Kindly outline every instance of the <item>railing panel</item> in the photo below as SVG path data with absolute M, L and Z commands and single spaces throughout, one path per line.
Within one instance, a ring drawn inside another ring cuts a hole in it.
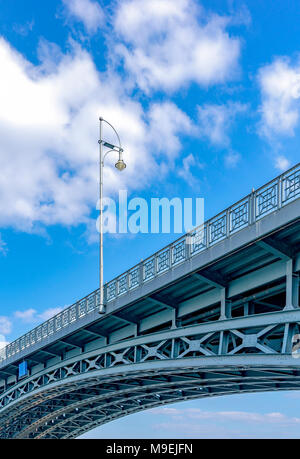
M 172 266 L 176 265 L 186 259 L 186 236 L 184 236 L 184 237 L 175 243 L 171 245 L 172 255 L 171 262 Z
M 113 280 L 107 284 L 107 301 L 110 301 L 116 298 L 117 294 L 117 280 Z
M 163 250 L 157 254 L 156 259 L 156 266 L 157 274 L 160 274 L 166 271 L 170 268 L 170 247 L 166 248 L 168 249 Z
M 213 245 L 214 244 L 225 238 L 227 234 L 227 215 L 226 211 L 220 215 L 216 218 L 210 220 L 208 225 L 209 231 L 209 245 Z
M 87 299 L 86 304 L 87 302 L 87 313 L 89 313 L 93 311 L 94 309 L 95 311 L 96 305 L 96 299 L 95 295 L 90 295 Z
M 295 169 L 294 168 L 293 172 L 285 174 L 283 177 L 282 182 L 282 205 L 284 205 L 290 202 L 299 197 L 300 193 L 300 169 L 299 167 Z
M 205 224 L 192 231 L 188 237 L 188 242 L 190 245 L 190 252 L 191 256 L 195 255 L 200 252 L 206 249 L 207 247 L 207 225 Z
M 249 220 L 250 214 L 249 210 L 250 206 L 250 201 L 249 197 L 247 197 L 236 205 L 231 207 L 229 210 L 229 233 L 232 234 L 241 229 L 249 225 L 250 219 Z
M 30 345 L 34 345 L 36 341 L 35 336 L 35 330 L 34 330 L 30 332 Z M 18 352 L 18 349 L 16 349 L 16 352 Z
M 49 320 L 48 327 L 48 334 L 51 335 L 54 333 L 54 318 L 52 318 Z
M 0 361 L 6 360 L 7 357 L 6 352 L 7 350 L 5 346 L 4 348 L 0 349 Z
M 79 313 L 78 313 L 80 318 L 84 316 L 85 316 L 86 312 L 86 302 L 83 300 L 81 300 L 78 304 L 77 302 L 78 308 Z
M 139 286 L 140 282 L 140 267 L 138 266 L 129 271 L 129 288 L 130 290 L 135 288 L 135 287 Z
M 143 281 L 145 282 L 152 279 L 155 275 L 155 258 L 154 256 L 149 259 L 145 260 L 143 263 Z
M 24 350 L 26 345 L 25 344 L 25 338 L 24 334 L 21 338 L 21 347 L 20 345 L 22 351 L 23 350 Z
M 255 193 L 256 207 L 256 214 L 255 216 L 256 220 L 260 219 L 265 216 L 274 211 L 277 210 L 278 206 L 279 193 L 278 192 L 278 180 L 274 180 L 272 183 L 260 189 Z
M 38 326 L 36 331 L 37 341 L 40 341 L 42 338 L 42 326 Z M 54 318 L 53 321 L 54 323 Z
M 58 332 L 62 327 L 62 313 L 59 313 L 56 317 L 55 323 L 55 327 Z
M 122 295 L 126 293 L 127 293 L 128 284 L 127 277 L 127 273 L 118 278 L 118 289 L 117 293 L 118 295 Z

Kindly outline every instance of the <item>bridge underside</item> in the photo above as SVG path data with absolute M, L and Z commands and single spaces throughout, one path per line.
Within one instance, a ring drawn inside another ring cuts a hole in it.
M 300 389 L 300 370 L 299 365 L 292 366 L 291 358 L 258 356 L 249 354 L 241 359 L 239 355 L 225 358 L 222 365 L 218 364 L 207 366 L 207 358 L 186 359 L 184 369 L 176 362 L 169 362 L 170 367 L 164 368 L 160 365 L 152 365 L 152 370 L 127 369 L 126 374 L 118 373 L 104 377 L 101 370 L 86 378 L 74 377 L 66 384 L 50 384 L 48 388 L 26 398 L 16 407 L 11 408 L 6 420 L 7 424 L 1 429 L 1 438 L 74 438 L 96 427 L 116 419 L 133 413 L 167 404 L 206 397 L 243 393 Z M 263 364 L 263 360 L 269 360 L 269 365 Z M 251 361 L 257 363 L 251 365 Z

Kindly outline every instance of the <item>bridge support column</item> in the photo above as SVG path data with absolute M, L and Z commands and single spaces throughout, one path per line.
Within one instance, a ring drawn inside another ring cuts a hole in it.
M 134 335 L 136 338 L 139 334 L 139 324 L 138 323 L 134 325 Z
M 285 326 L 283 340 L 282 348 L 281 352 L 284 354 L 285 353 L 291 354 L 292 350 L 293 342 L 293 337 L 295 333 L 295 328 L 296 328 L 295 324 L 290 323 L 286 323 Z
M 227 331 L 221 331 L 220 336 L 219 346 L 218 351 L 218 355 L 223 355 L 227 354 L 228 350 L 229 335 Z
M 172 324 L 171 328 L 173 329 L 177 328 L 177 309 L 174 308 L 172 311 Z
M 254 306 L 253 302 L 249 301 L 248 301 L 244 303 L 244 316 L 248 316 L 249 315 L 254 314 Z
M 220 293 L 221 299 L 220 297 L 221 303 L 221 311 L 219 320 L 222 320 L 231 318 L 231 300 L 227 299 L 226 296 L 226 288 L 222 288 L 220 289 Z
M 286 263 L 286 304 L 284 309 L 291 309 L 298 308 L 299 306 L 299 275 L 293 272 L 293 259 L 289 259 Z

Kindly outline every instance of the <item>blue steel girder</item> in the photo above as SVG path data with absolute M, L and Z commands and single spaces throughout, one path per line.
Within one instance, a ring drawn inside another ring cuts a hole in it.
M 300 308 L 239 318 L 228 319 L 165 331 L 128 340 L 67 359 L 24 380 L 2 394 L 0 401 L 0 438 L 31 438 L 54 437 L 69 438 L 86 429 L 88 425 L 102 424 L 123 415 L 167 403 L 212 395 L 223 395 L 227 393 L 253 392 L 267 390 L 289 390 L 300 387 L 300 361 L 292 356 L 292 335 L 299 332 Z M 97 413 L 97 419 L 86 420 L 85 414 Z M 82 417 L 83 421 L 79 427 L 77 420 Z M 102 415 L 98 417 L 100 406 Z
M 46 400 L 43 406 L 39 406 L 35 409 L 27 410 L 25 416 L 19 415 L 1 431 L 2 438 L 40 438 L 57 437 L 53 434 L 53 428 L 58 429 L 68 421 L 84 417 L 88 413 L 94 412 L 101 413 L 101 424 L 129 413 L 126 406 L 135 405 L 134 412 L 163 404 L 207 396 L 214 396 L 232 393 L 253 392 L 271 390 L 283 390 L 300 389 L 300 378 L 299 365 L 293 368 L 288 360 L 271 359 L 269 368 L 262 364 L 263 358 L 258 366 L 248 367 L 244 360 L 240 370 L 236 370 L 241 362 L 240 356 L 233 356 L 228 359 L 229 365 L 220 367 L 211 365 L 199 367 L 200 361 L 194 362 L 195 359 L 188 359 L 186 369 L 172 367 L 167 370 L 141 371 L 136 367 L 133 375 L 130 368 L 127 377 L 122 373 L 114 375 L 120 383 L 125 378 L 132 383 L 135 377 L 139 384 L 133 384 L 125 390 L 120 390 L 117 383 L 116 390 L 112 390 L 112 382 L 109 383 L 110 391 L 105 395 L 94 395 L 89 398 L 80 398 L 77 388 L 74 393 L 76 401 L 72 403 L 69 399 L 64 403 Z M 78 435 L 83 432 L 73 431 L 73 425 L 70 430 L 61 437 L 65 438 Z M 101 374 L 98 381 L 98 388 L 104 388 L 106 381 Z M 168 375 L 171 380 L 167 381 L 158 379 L 162 375 Z M 140 381 L 148 379 L 150 384 L 142 385 Z M 87 429 L 86 422 L 80 428 Z M 188 381 L 184 379 L 187 374 L 189 376 Z M 57 398 L 62 398 L 62 393 Z
M 98 316 L 98 291 L 94 292 L 12 343 L 0 352 L 0 438 L 66 438 L 75 437 L 92 428 L 131 413 L 165 404 L 202 397 L 258 391 L 300 389 L 300 354 L 293 352 L 300 326 L 299 289 L 300 255 L 300 210 L 299 165 L 292 169 L 229 208 L 190 234 L 184 236 L 106 285 L 106 315 Z M 20 381 L 17 376 L 18 365 L 25 358 L 28 364 L 29 375 Z

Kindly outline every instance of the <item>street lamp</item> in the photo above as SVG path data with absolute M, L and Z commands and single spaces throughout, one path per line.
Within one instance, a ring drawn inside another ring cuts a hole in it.
M 111 152 L 117 152 L 119 155 L 118 161 L 115 163 L 115 167 L 120 171 L 124 170 L 127 167 L 123 160 L 123 151 L 118 133 L 112 125 L 101 117 L 99 118 L 100 124 L 100 138 L 98 142 L 99 143 L 100 157 L 100 197 L 100 226 L 99 230 L 100 234 L 100 300 L 99 313 L 104 315 L 105 311 L 104 299 L 103 278 L 103 174 L 104 160 L 107 155 Z M 102 136 L 103 122 L 107 123 L 113 130 L 116 134 L 119 146 L 109 143 L 103 140 Z M 103 147 L 109 148 L 108 149 L 103 156 Z

